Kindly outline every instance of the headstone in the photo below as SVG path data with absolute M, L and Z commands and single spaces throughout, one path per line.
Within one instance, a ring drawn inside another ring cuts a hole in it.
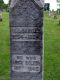
M 0 21 L 2 21 L 2 9 L 0 9 Z
M 57 19 L 57 14 L 55 10 L 54 12 L 54 8 L 51 12 L 51 16 L 53 19 Z
M 11 80 L 42 80 L 42 68 L 43 64 L 42 66 L 43 60 L 43 1 L 41 0 L 11 0 L 10 3 L 11 1 L 10 6 L 10 29 L 11 33 L 10 31 L 11 35 L 10 33 L 11 39 Z

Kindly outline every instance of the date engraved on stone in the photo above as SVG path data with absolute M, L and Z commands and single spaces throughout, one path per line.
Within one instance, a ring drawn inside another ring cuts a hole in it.
M 40 58 L 41 60 L 40 55 L 13 55 L 12 58 L 13 60 L 12 71 L 19 72 L 40 72 Z

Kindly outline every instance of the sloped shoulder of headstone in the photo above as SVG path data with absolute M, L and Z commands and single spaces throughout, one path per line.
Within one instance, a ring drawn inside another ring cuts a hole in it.
M 44 6 L 44 0 L 32 0 L 38 7 L 43 8 Z
M 37 7 L 42 8 L 44 7 L 44 0 L 31 0 Z M 17 4 L 18 2 L 19 4 L 19 0 L 11 0 L 10 3 L 10 8 L 14 8 Z
M 11 8 L 15 7 L 19 0 L 10 0 L 10 8 Z

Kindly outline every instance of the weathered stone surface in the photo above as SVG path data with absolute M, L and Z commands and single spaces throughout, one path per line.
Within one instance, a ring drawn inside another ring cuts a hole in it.
M 42 60 L 43 50 L 42 52 L 43 48 L 43 3 L 41 3 L 37 4 L 39 3 L 35 1 L 37 0 L 11 0 L 10 11 L 10 23 L 11 39 L 11 80 L 42 80 Z M 38 1 L 42 2 L 40 0 Z

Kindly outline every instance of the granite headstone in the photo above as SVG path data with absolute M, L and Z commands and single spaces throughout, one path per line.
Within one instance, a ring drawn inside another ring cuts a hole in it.
M 10 41 L 11 45 L 11 80 L 42 80 L 42 71 L 43 55 L 43 3 L 44 5 L 43 0 L 11 0 L 10 3 L 10 31 L 11 41 L 10 39 L 11 43 Z

